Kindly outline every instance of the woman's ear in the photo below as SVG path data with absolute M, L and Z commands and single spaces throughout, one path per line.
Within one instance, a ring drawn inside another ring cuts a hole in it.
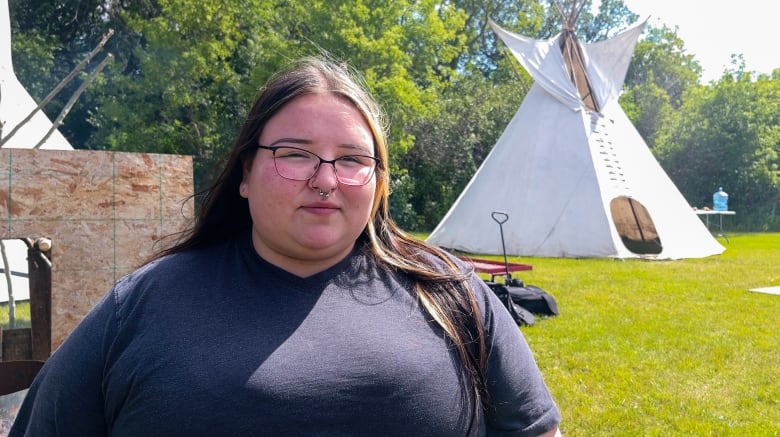
M 242 179 L 239 185 L 239 192 L 240 196 L 244 198 L 248 198 L 249 194 L 249 175 L 250 169 L 244 164 L 242 164 Z
M 248 183 L 244 180 L 243 179 L 239 186 L 239 194 L 244 198 L 248 198 Z

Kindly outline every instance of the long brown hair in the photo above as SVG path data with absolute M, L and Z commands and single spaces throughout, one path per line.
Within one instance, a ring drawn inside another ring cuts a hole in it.
M 251 228 L 252 224 L 247 201 L 239 195 L 239 185 L 242 179 L 244 166 L 254 157 L 256 143 L 267 121 L 287 103 L 300 96 L 313 93 L 332 93 L 347 99 L 361 112 L 373 133 L 376 158 L 380 159 L 376 172 L 376 189 L 370 220 L 363 232 L 370 254 L 378 264 L 406 274 L 415 284 L 416 294 L 424 309 L 443 330 L 456 349 L 462 366 L 465 403 L 471 406 L 471 427 L 480 415 L 480 410 L 487 402 L 485 375 L 486 369 L 486 339 L 479 308 L 469 281 L 470 275 L 460 269 L 446 253 L 415 238 L 401 230 L 390 217 L 388 200 L 389 194 L 388 152 L 383 113 L 368 91 L 360 76 L 348 67 L 322 56 L 302 58 L 270 79 L 259 95 L 245 120 L 223 170 L 215 182 L 208 190 L 194 225 L 184 233 L 176 244 L 157 253 L 155 258 L 191 249 L 210 246 Z

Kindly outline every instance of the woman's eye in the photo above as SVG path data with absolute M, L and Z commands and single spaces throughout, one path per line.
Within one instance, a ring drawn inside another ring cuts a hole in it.
M 358 164 L 362 162 L 359 156 L 355 156 L 349 155 L 350 156 L 345 156 L 338 158 L 339 161 L 347 163 L 358 163 Z
M 279 158 L 292 158 L 311 159 L 312 155 L 304 151 L 295 149 L 283 149 L 279 148 L 281 149 L 277 149 L 277 154 L 275 155 Z

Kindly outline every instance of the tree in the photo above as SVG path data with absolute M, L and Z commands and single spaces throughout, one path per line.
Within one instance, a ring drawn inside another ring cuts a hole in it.
M 778 222 L 777 205 L 780 198 L 780 161 L 777 154 L 780 149 L 780 120 L 778 113 L 780 102 L 780 80 L 776 78 L 762 77 L 754 81 L 748 73 L 724 74 L 716 84 L 697 87 L 685 95 L 680 111 L 660 130 L 655 152 L 662 164 L 687 199 L 695 206 L 710 206 L 713 192 L 722 187 L 730 193 L 729 208 L 741 211 L 746 216 L 742 221 L 753 227 L 776 228 Z
M 591 12 L 591 1 L 587 2 L 581 13 L 576 31 L 579 39 L 584 42 L 595 42 L 604 40 L 614 35 L 622 29 L 632 24 L 638 19 L 638 15 L 634 14 L 621 0 L 600 0 L 596 15 Z
M 675 32 L 666 27 L 656 28 L 649 26 L 645 30 L 646 36 L 636 44 L 634 52 L 624 83 L 624 92 L 619 99 L 620 104 L 642 137 L 651 149 L 655 146 L 657 133 L 682 103 L 682 97 L 686 90 L 696 85 L 701 69 L 691 54 L 686 54 L 683 42 Z
M 675 109 L 680 107 L 682 103 L 682 96 L 687 89 L 697 84 L 702 69 L 692 54 L 687 53 L 683 42 L 674 31 L 665 26 L 657 28 L 648 25 L 646 37 L 637 43 L 626 77 L 625 86 L 631 88 L 640 85 L 653 83 L 657 88 L 664 90 L 669 97 L 669 102 Z
M 466 185 L 489 152 L 518 108 L 530 84 L 530 79 L 527 75 L 521 79 L 494 84 L 485 81 L 479 71 L 461 76 L 440 98 L 441 112 L 431 118 L 420 118 L 408 128 L 416 137 L 415 146 L 401 164 L 407 169 L 412 180 L 417 188 L 408 200 L 415 212 L 415 221 L 409 224 L 415 230 L 431 230 L 444 215 Z
M 465 14 L 466 18 L 463 28 L 463 32 L 466 37 L 465 45 L 467 50 L 453 61 L 452 67 L 462 69 L 469 66 L 483 72 L 487 78 L 496 71 L 499 64 L 504 57 L 503 49 L 489 25 L 490 19 L 502 26 L 530 35 L 538 35 L 542 26 L 542 22 L 544 15 L 544 5 L 538 0 L 520 2 L 501 0 L 455 0 L 450 3 Z
M 635 85 L 627 90 L 619 97 L 619 102 L 624 111 L 648 146 L 652 149 L 656 143 L 656 135 L 663 125 L 675 111 L 671 103 L 668 93 L 652 82 Z
M 88 148 L 140 152 L 186 154 L 194 156 L 196 185 L 200 188 L 213 178 L 217 163 L 225 156 L 260 81 L 264 79 L 284 61 L 280 54 L 287 48 L 287 30 L 260 32 L 256 29 L 278 29 L 272 25 L 274 4 L 262 1 L 227 1 L 216 3 L 195 3 L 182 0 L 158 0 L 154 10 L 123 10 L 117 16 L 127 27 L 125 39 L 137 41 L 122 63 L 118 65 L 95 98 L 95 105 L 87 119 L 95 131 L 84 145 Z M 266 62 L 260 72 L 257 68 L 261 58 Z

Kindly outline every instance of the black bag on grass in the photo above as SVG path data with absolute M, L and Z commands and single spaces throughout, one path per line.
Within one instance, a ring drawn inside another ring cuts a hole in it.
M 499 297 L 510 312 L 514 311 L 509 307 L 507 298 L 511 301 L 514 306 L 519 306 L 521 310 L 534 314 L 547 316 L 560 314 L 554 297 L 535 285 L 526 285 L 521 281 L 517 279 L 513 279 L 507 284 L 498 283 L 490 281 L 486 281 L 487 284 L 495 294 Z M 533 323 L 523 323 L 529 325 Z
M 506 287 L 514 302 L 534 314 L 545 315 L 558 315 L 559 312 L 555 298 L 539 287 L 532 285 L 528 285 L 514 286 L 510 285 Z
M 508 289 L 502 284 L 487 282 L 488 285 L 494 293 L 504 305 L 517 324 L 530 326 L 535 323 L 535 317 L 531 312 L 514 302 Z

